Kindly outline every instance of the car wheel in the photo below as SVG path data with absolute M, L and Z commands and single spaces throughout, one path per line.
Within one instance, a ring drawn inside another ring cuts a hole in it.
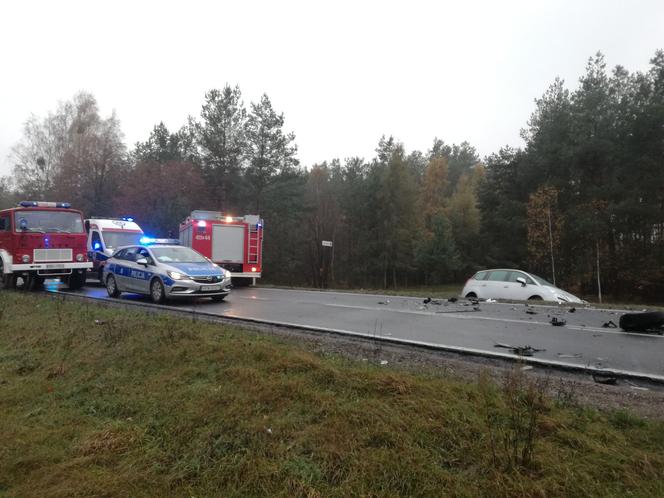
M 216 296 L 211 296 L 211 300 L 214 302 L 223 302 L 226 297 L 226 295 L 218 295 Z
M 645 331 L 659 328 L 664 326 L 664 312 L 646 312 L 642 313 L 628 313 L 621 316 L 619 320 L 619 327 L 625 331 Z
M 475 292 L 471 292 L 465 295 L 466 298 L 477 298 L 477 296 Z
M 164 302 L 165 298 L 165 292 L 164 287 L 161 281 L 157 278 L 152 281 L 150 288 L 150 294 L 152 301 L 156 304 L 160 304 Z
M 107 292 L 110 297 L 115 298 L 119 297 L 121 293 L 118 288 L 117 285 L 116 281 L 113 275 L 111 274 L 107 276 L 106 283 L 106 288 Z
M 530 301 L 541 301 L 544 299 L 540 296 L 538 295 L 534 295 L 530 297 L 527 299 Z

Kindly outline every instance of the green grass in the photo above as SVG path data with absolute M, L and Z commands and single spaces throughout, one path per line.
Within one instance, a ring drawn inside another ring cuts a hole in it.
M 491 459 L 490 428 L 509 432 L 510 413 L 501 390 L 485 383 L 466 383 L 428 372 L 416 374 L 313 352 L 296 343 L 228 326 L 66 302 L 46 296 L 4 292 L 0 296 L 0 496 L 22 497 L 131 496 L 319 497 L 473 496 L 664 496 L 664 423 L 641 420 L 628 412 L 601 413 L 582 407 L 561 407 L 547 400 L 536 422 L 534 463 L 526 468 L 498 466 Z M 490 392 L 495 427 L 487 423 L 486 392 Z

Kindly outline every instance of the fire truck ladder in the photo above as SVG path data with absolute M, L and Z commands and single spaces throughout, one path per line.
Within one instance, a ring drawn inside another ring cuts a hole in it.
M 251 225 L 249 230 L 248 264 L 257 264 L 259 260 L 259 247 L 260 243 L 259 238 L 259 229 L 257 225 Z

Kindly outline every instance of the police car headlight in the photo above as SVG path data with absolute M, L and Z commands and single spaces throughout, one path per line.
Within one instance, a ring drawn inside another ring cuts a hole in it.
M 178 272 L 168 271 L 167 273 L 169 277 L 170 277 L 174 280 L 182 280 L 186 278 L 186 275 Z
M 21 257 L 23 263 L 29 263 L 30 261 L 30 256 L 26 254 Z
M 84 260 L 84 255 L 79 253 L 79 254 L 76 255 L 76 261 L 81 262 Z
M 225 270 L 224 273 L 224 278 L 226 279 L 230 279 L 231 277 L 231 272 L 227 270 Z

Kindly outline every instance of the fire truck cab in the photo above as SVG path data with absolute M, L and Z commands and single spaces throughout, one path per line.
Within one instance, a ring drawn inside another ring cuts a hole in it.
M 34 289 L 40 286 L 46 278 L 60 278 L 71 289 L 80 289 L 85 283 L 87 269 L 92 267 L 92 263 L 88 261 L 83 217 L 80 211 L 71 209 L 69 203 L 55 202 L 22 201 L 16 207 L 0 211 L 0 288 L 15 288 L 22 280 L 24 288 Z
M 181 224 L 179 230 L 181 244 L 192 248 L 205 256 L 220 266 L 231 272 L 231 276 L 236 282 L 251 281 L 254 286 L 257 279 L 261 277 L 262 264 L 263 220 L 257 215 L 248 215 L 237 217 L 226 215 L 220 212 L 196 210 Z
M 144 233 L 138 224 L 134 222 L 133 218 L 127 217 L 122 218 L 91 218 L 85 220 L 85 228 L 87 232 L 87 254 L 93 265 L 91 272 L 101 281 L 104 267 L 108 258 L 120 247 L 130 245 L 136 245 L 140 243 Z

